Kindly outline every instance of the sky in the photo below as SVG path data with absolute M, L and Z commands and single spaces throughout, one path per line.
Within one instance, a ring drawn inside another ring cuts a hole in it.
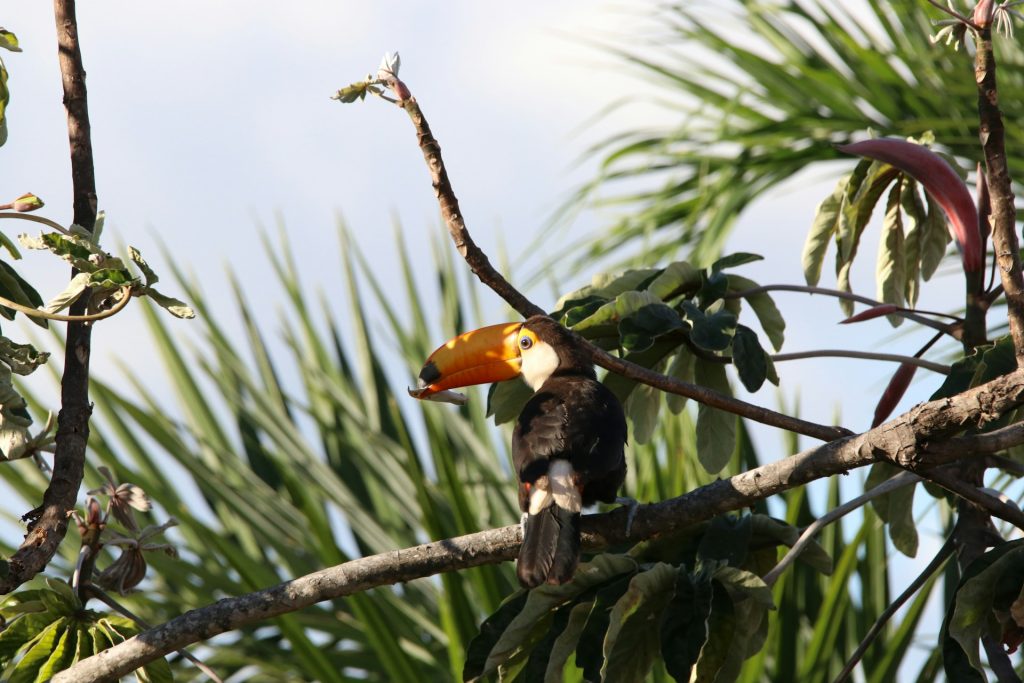
M 621 130 L 672 125 L 677 113 L 648 103 L 657 90 L 595 47 L 602 42 L 655 52 L 664 30 L 655 17 L 653 0 L 612 3 L 571 0 L 536 3 L 485 3 L 472 0 L 284 3 L 265 0 L 157 3 L 92 0 L 78 4 L 79 31 L 86 69 L 99 201 L 107 216 L 105 246 L 136 245 L 159 272 L 170 274 L 171 263 L 197 279 L 228 321 L 232 303 L 225 273 L 231 268 L 271 329 L 285 303 L 263 250 L 261 234 L 276 236 L 279 220 L 307 283 L 329 293 L 341 285 L 336 223 L 340 215 L 385 282 L 399 283 L 392 227 L 399 221 L 410 254 L 428 254 L 441 225 L 432 189 L 411 127 L 403 111 L 377 100 L 343 106 L 329 98 L 339 88 L 375 70 L 384 51 L 401 51 L 402 77 L 419 101 L 442 147 L 448 170 L 473 237 L 493 259 L 502 244 L 525 274 L 536 255 L 523 252 L 573 190 L 596 174 L 596 160 L 583 154 L 591 144 Z M 0 25 L 18 34 L 24 53 L 2 55 L 10 73 L 9 140 L 0 150 L 0 201 L 30 190 L 48 202 L 43 214 L 67 225 L 71 216 L 69 165 L 51 6 L 38 0 L 4 0 Z M 817 205 L 835 183 L 835 169 L 803 173 L 748 210 L 730 241 L 729 250 L 762 253 L 767 259 L 739 272 L 761 282 L 802 282 L 799 251 Z M 802 418 L 829 423 L 839 413 L 843 424 L 858 431 L 868 428 L 876 398 L 895 366 L 833 359 L 780 364 L 787 403 L 800 396 Z M 853 330 L 834 324 L 843 317 L 833 301 L 794 294 L 778 294 L 788 326 L 785 352 L 822 348 L 880 349 L 911 354 L 928 334 L 893 336 L 883 320 Z M 115 380 L 126 365 L 158 391 L 168 386 L 144 329 L 143 317 L 129 310 L 96 327 L 92 368 L 97 376 Z M 45 299 L 59 291 L 68 274 L 64 264 L 44 254 L 29 254 L 19 268 L 32 275 Z M 553 245 L 603 229 L 613 220 L 608 213 L 585 211 Z M 960 285 L 949 278 L 925 289 L 921 307 L 954 308 Z M 760 430 L 763 458 L 785 457 L 777 432 Z M 871 259 L 865 259 L 853 278 L 856 291 L 874 294 Z M 933 378 L 915 383 L 900 410 L 929 396 L 940 382 Z M 480 298 L 497 323 L 509 316 L 504 303 L 486 291 Z M 592 123 L 596 113 L 621 98 L 633 102 Z M 184 345 L 198 326 L 171 320 Z M 556 300 L 545 287 L 529 291 L 542 307 Z M 563 283 L 565 292 L 587 283 L 593 272 Z M 774 407 L 777 396 L 763 390 L 755 399 Z

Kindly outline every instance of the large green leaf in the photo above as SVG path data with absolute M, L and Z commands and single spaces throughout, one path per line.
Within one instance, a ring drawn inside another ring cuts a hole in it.
M 698 456 L 700 462 L 708 473 L 717 474 L 727 465 L 734 451 L 736 443 L 736 416 L 701 403 L 698 408 L 698 415 L 696 427 Z M 698 358 L 695 364 L 695 380 L 699 384 L 729 396 L 731 392 L 726 375 L 724 365 Z

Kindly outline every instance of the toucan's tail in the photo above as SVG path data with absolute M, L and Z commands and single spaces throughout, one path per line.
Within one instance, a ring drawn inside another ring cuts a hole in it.
M 518 558 L 517 573 L 520 582 L 524 587 L 533 588 L 543 583 L 562 584 L 571 579 L 578 564 L 580 553 L 580 513 L 571 511 L 553 503 L 538 512 L 527 516 L 524 527 L 524 538 Z

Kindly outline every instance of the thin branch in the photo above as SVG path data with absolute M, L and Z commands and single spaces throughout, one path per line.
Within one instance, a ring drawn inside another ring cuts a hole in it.
M 778 564 L 762 578 L 770 588 L 782 574 L 799 556 L 821 529 L 864 505 L 875 498 L 908 485 L 916 483 L 922 480 L 920 476 L 910 472 L 901 472 L 895 476 L 879 484 L 863 494 L 833 509 L 807 526 L 798 539 Z
M 523 316 L 544 315 L 545 311 L 528 299 L 514 287 L 491 264 L 486 255 L 475 243 L 467 229 L 443 162 L 439 145 L 433 135 L 414 97 L 398 103 L 408 114 L 416 130 L 417 136 L 447 228 L 457 249 L 476 276 Z M 849 430 L 839 427 L 818 424 L 789 416 L 726 395 L 701 386 L 666 376 L 615 356 L 597 347 L 578 335 L 574 335 L 578 345 L 587 352 L 594 363 L 615 373 L 669 393 L 681 395 L 709 406 L 772 426 L 826 441 L 853 434 Z
M 971 19 L 940 3 L 935 0 L 927 0 L 930 4 L 949 16 L 953 17 L 974 30 L 979 30 L 980 27 Z
M 962 477 L 962 473 L 951 472 L 940 469 L 921 470 L 921 475 L 965 500 L 970 502 L 991 515 L 1015 525 L 1019 529 L 1024 530 L 1024 512 L 1014 504 L 1007 503 L 983 491 L 969 481 L 965 481 Z
M 915 357 L 893 354 L 836 349 L 824 349 L 801 352 L 775 354 L 770 357 L 776 362 L 822 357 L 841 357 L 870 360 L 877 360 L 912 365 L 924 368 L 940 374 L 948 375 L 951 370 L 950 366 Z
M 925 444 L 925 452 L 930 455 L 940 455 L 952 458 L 959 458 L 968 453 L 973 455 L 995 453 L 1024 443 L 1024 422 L 1015 424 L 988 432 L 974 435 L 950 438 L 939 442 Z
M 0 219 L 18 219 L 43 224 L 65 235 L 70 236 L 74 234 L 58 223 L 50 219 L 25 213 L 14 213 L 0 212 Z
M 25 306 L 12 301 L 0 295 L 0 305 L 23 313 L 28 316 L 56 321 L 73 322 L 92 322 L 107 318 L 115 315 L 123 309 L 131 298 L 131 286 L 125 286 L 121 288 L 122 298 L 109 309 L 92 314 L 76 315 L 67 315 L 47 312 L 42 310 Z
M 918 405 L 906 413 L 866 433 L 833 441 L 699 488 L 675 499 L 639 506 L 627 535 L 627 509 L 621 508 L 602 515 L 587 515 L 582 522 L 583 547 L 595 550 L 676 532 L 726 512 L 751 507 L 755 502 L 821 478 L 884 460 L 907 468 L 925 465 L 918 447 L 978 422 L 979 405 L 986 406 L 986 414 L 999 415 L 1024 403 L 1024 370 L 1018 370 L 956 396 Z M 315 604 L 381 586 L 513 559 L 521 542 L 521 527 L 514 525 L 354 560 L 267 589 L 196 609 L 80 662 L 54 677 L 54 683 L 82 683 L 115 679 L 159 657 L 215 635 Z
M 954 553 L 955 547 L 954 535 L 951 535 L 924 569 L 904 591 L 901 595 L 882 612 L 873 624 L 836 679 L 834 683 L 845 683 L 849 678 L 853 670 L 884 627 L 896 612 L 936 573 L 940 570 Z
M 883 305 L 883 303 L 868 297 L 845 291 L 814 286 L 785 284 L 772 284 L 741 291 L 727 293 L 724 298 L 743 298 L 762 293 L 777 291 L 817 294 L 848 300 L 874 307 Z M 942 323 L 922 315 L 920 311 L 904 310 L 897 310 L 890 314 L 898 316 L 949 335 L 955 339 L 960 340 L 960 320 L 954 316 L 929 312 L 930 315 L 940 315 L 954 318 L 954 324 Z
M 19 549 L 9 560 L 9 571 L 0 582 L 0 594 L 9 593 L 44 569 L 66 534 L 69 512 L 74 508 L 83 477 L 91 409 L 88 390 L 91 325 L 73 321 L 67 328 L 65 364 L 61 385 L 61 408 L 58 417 L 52 476 L 40 507 L 25 515 L 30 521 L 25 539 Z M 73 222 L 90 231 L 95 224 L 97 205 L 85 75 L 79 43 L 74 0 L 54 0 L 59 62 L 62 79 L 69 137 L 73 191 Z M 87 297 L 83 296 L 71 308 L 70 315 L 84 315 Z

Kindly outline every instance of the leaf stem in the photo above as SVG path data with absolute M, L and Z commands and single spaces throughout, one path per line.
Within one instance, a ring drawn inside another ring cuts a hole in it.
M 0 219 L 18 219 L 43 224 L 67 236 L 73 236 L 73 233 L 58 223 L 50 219 L 41 216 L 37 216 L 29 214 L 12 212 L 0 212 Z
M 28 316 L 50 320 L 69 322 L 92 322 L 113 316 L 122 310 L 127 304 L 131 297 L 131 286 L 127 285 L 121 288 L 122 298 L 109 309 L 92 314 L 70 315 L 51 313 L 19 304 L 4 297 L 0 296 L 0 306 L 19 311 Z
M 836 349 L 817 350 L 771 355 L 772 361 L 779 362 L 819 357 L 841 357 L 870 360 L 876 360 L 900 363 L 921 367 L 943 375 L 948 375 L 951 370 L 950 366 L 915 357 L 893 354 Z

